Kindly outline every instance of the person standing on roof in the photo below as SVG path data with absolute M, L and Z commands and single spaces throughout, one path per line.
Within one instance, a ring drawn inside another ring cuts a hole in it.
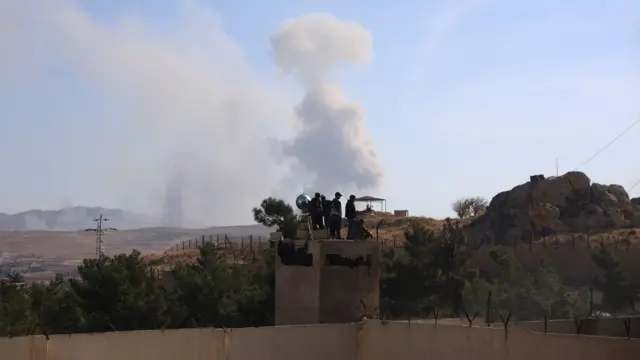
M 323 212 L 323 217 L 324 227 L 330 234 L 331 226 L 330 219 L 331 205 L 331 201 L 326 199 L 326 195 L 321 195 L 322 208 Z
M 334 239 L 341 239 L 341 233 L 340 235 L 342 223 L 342 207 L 340 199 L 343 195 L 339 192 L 336 192 L 334 198 L 331 203 L 330 217 L 331 227 L 330 237 Z
M 323 202 L 320 193 L 316 191 L 314 198 L 311 200 L 309 208 L 309 215 L 310 213 L 313 229 L 324 229 L 323 220 Z
M 355 239 L 356 219 L 357 214 L 355 204 L 355 199 L 356 199 L 355 195 L 350 195 L 349 199 L 346 203 L 345 208 L 345 216 L 348 222 L 348 226 L 347 239 Z

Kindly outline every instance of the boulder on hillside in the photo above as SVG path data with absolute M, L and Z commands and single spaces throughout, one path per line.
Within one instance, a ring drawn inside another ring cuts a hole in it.
M 493 197 L 485 213 L 469 226 L 491 237 L 496 244 L 511 244 L 515 241 L 527 241 L 558 232 L 577 232 L 598 231 L 625 227 L 640 220 L 640 199 L 630 199 L 625 189 L 619 185 L 605 185 L 591 182 L 590 178 L 582 172 L 573 171 L 557 177 L 544 178 L 540 176 L 533 176 L 529 182 L 519 185 L 508 191 L 502 192 Z

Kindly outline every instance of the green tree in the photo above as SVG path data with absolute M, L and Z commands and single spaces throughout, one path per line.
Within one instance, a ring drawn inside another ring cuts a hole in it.
M 111 257 L 102 257 L 98 259 L 85 259 L 78 270 L 81 279 L 70 281 L 71 288 L 77 298 L 79 308 L 84 320 L 84 331 L 90 331 L 94 332 L 156 329 L 162 327 L 165 322 L 166 304 L 163 290 L 159 285 L 158 273 L 141 258 L 140 253 L 134 250 L 130 255 L 121 254 Z
M 463 309 L 469 314 L 473 314 L 477 311 L 480 314 L 486 314 L 486 309 L 487 301 L 490 293 L 494 293 L 496 289 L 492 283 L 481 277 L 476 277 L 465 282 L 464 288 L 462 293 L 463 299 Z
M 525 271 L 521 267 L 505 249 L 497 247 L 489 251 L 489 256 L 498 265 L 499 272 L 492 282 L 495 290 L 492 294 L 492 303 L 498 309 L 505 311 L 510 311 L 513 316 L 519 319 L 523 319 L 535 316 L 539 308 L 535 296 L 535 290 L 533 282 L 533 276 Z
M 479 196 L 477 197 L 470 198 L 470 200 L 471 206 L 470 204 L 472 216 L 477 216 L 481 214 L 486 210 L 488 206 L 488 201 L 484 198 Z
M 464 286 L 464 280 L 462 276 L 462 269 L 468 257 L 458 246 L 462 233 L 456 224 L 448 223 L 444 225 L 441 233 L 437 233 L 414 221 L 405 234 L 405 243 L 403 249 L 388 251 L 384 254 L 384 270 L 381 285 L 382 302 L 387 306 L 387 311 L 395 316 L 423 316 L 429 313 L 432 308 L 436 307 L 442 310 L 446 309 L 452 313 L 457 313 L 462 305 L 462 290 Z
M 534 276 L 534 285 L 536 300 L 549 318 L 556 316 L 567 316 L 570 308 L 566 290 L 556 270 L 552 267 L 548 261 L 543 261 Z
M 592 252 L 591 257 L 592 261 L 601 269 L 600 274 L 593 279 L 594 288 L 602 292 L 603 294 L 602 304 L 605 310 L 610 311 L 617 311 L 627 307 L 632 306 L 636 298 L 636 289 L 633 288 L 624 273 L 620 262 L 616 259 L 608 248 L 602 245 Z
M 470 216 L 476 216 L 481 214 L 487 209 L 488 203 L 486 199 L 482 197 L 468 197 L 466 198 L 462 198 L 455 200 L 452 204 L 452 209 L 456 214 L 460 218 L 466 218 Z
M 172 301 L 171 306 L 172 327 L 204 327 L 208 326 L 221 327 L 257 326 L 273 324 L 273 273 L 268 264 L 252 265 L 245 265 L 229 264 L 224 254 L 212 246 L 206 246 L 200 249 L 200 255 L 194 264 L 185 264 L 177 267 L 171 272 L 175 280 L 175 285 L 169 296 Z
M 71 289 L 68 282 L 63 279 L 62 275 L 57 274 L 54 280 L 46 285 L 36 283 L 31 285 L 28 289 L 28 294 L 31 299 L 31 313 L 35 320 L 34 330 L 46 334 L 66 334 L 81 331 L 83 328 L 83 320 L 79 305 L 79 300 Z
M 16 336 L 29 334 L 32 328 L 32 324 L 33 320 L 31 316 L 30 305 L 30 300 L 23 290 L 22 279 L 13 274 L 8 280 L 0 280 L 0 336 Z
M 261 202 L 260 206 L 252 209 L 253 215 L 256 222 L 269 227 L 277 227 L 277 231 L 282 232 L 285 238 L 293 238 L 298 227 L 297 217 L 292 207 L 283 200 L 270 197 L 268 197 Z

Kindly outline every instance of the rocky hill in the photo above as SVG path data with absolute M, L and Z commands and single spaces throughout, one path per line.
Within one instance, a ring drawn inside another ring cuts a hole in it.
M 581 172 L 573 171 L 557 177 L 532 176 L 530 181 L 498 194 L 492 199 L 485 213 L 467 226 L 485 242 L 492 242 L 496 244 L 512 244 L 516 242 L 528 242 L 548 235 L 562 233 L 593 233 L 616 229 L 640 226 L 640 199 L 631 199 L 625 189 L 619 185 L 608 185 L 593 183 L 587 175 Z

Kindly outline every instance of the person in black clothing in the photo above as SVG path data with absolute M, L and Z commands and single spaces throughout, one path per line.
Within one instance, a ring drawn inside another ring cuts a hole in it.
M 323 210 L 323 214 L 324 228 L 328 231 L 330 232 L 331 226 L 330 221 L 331 201 L 326 199 L 326 195 L 321 195 L 321 198 Z
M 356 199 L 355 195 L 350 195 L 349 199 L 346 203 L 345 208 L 345 216 L 348 221 L 348 226 L 347 239 L 355 239 L 354 231 L 356 228 L 356 218 L 357 212 L 356 214 L 355 199 Z
M 342 212 L 342 207 L 340 199 L 343 195 L 339 192 L 336 192 L 334 198 L 331 203 L 330 215 L 331 229 L 330 233 L 330 237 L 334 239 L 341 239 Z
M 318 209 L 318 202 L 315 197 L 309 201 L 308 208 L 308 212 L 311 219 L 312 227 L 312 229 L 316 229 L 318 224 L 317 225 L 315 215 Z
M 316 192 L 314 197 L 310 203 L 309 211 L 312 221 L 313 229 L 324 229 L 323 220 L 323 202 L 320 193 Z

